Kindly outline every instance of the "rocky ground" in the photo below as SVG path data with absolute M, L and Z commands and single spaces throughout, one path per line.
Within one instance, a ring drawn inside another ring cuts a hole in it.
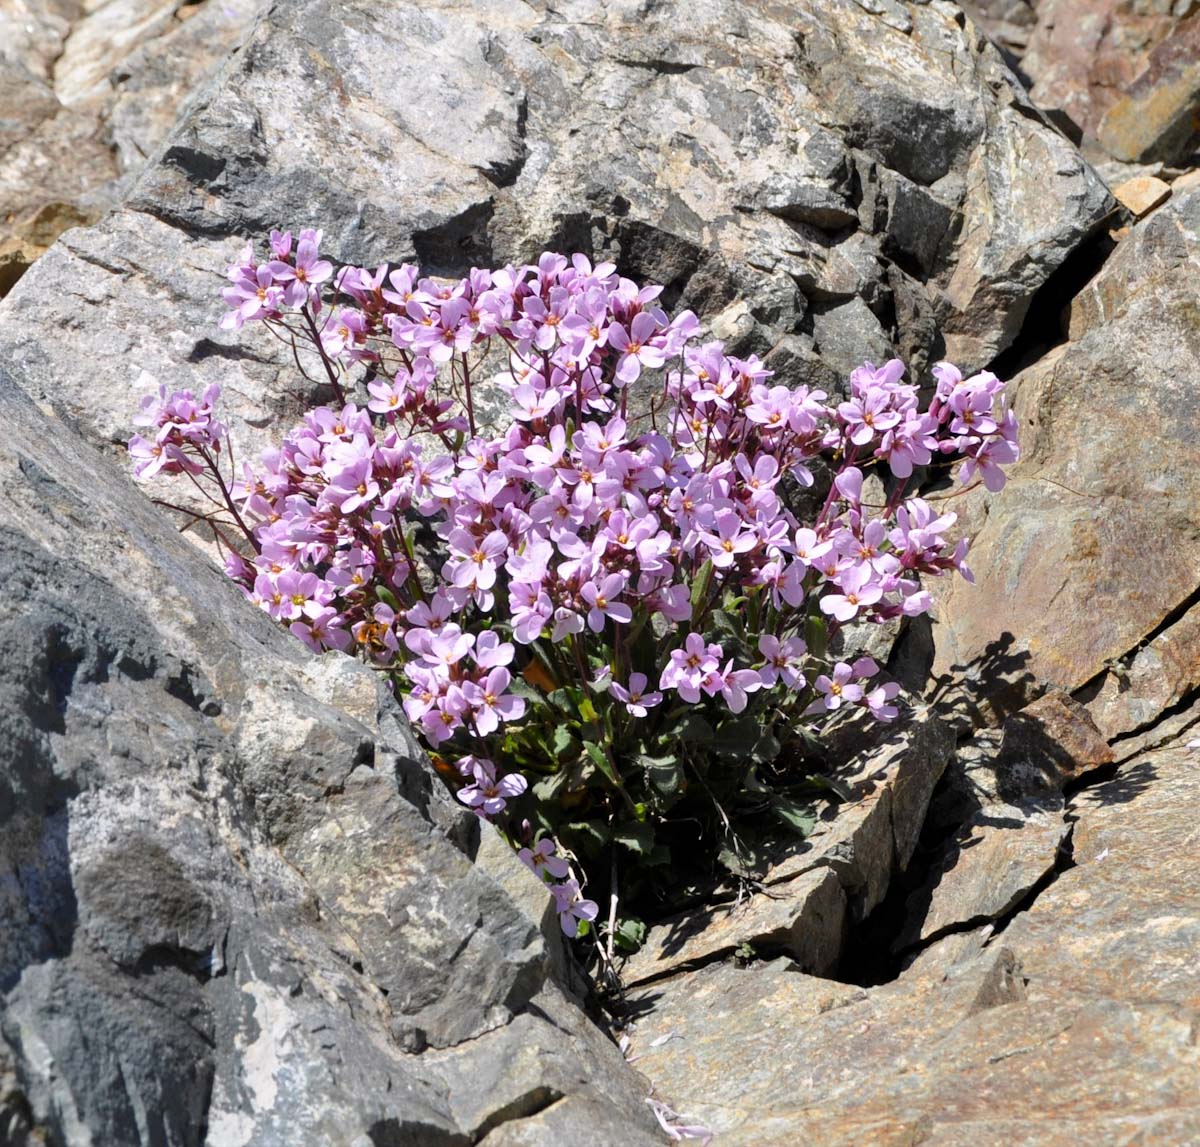
M 1194 725 L 1200 725 L 1200 515 L 1196 383 L 1200 372 L 1200 177 L 1192 170 L 1200 96 L 1200 16 L 1186 0 L 976 1 L 825 0 L 784 5 L 728 0 L 674 4 L 370 4 L 362 0 L 101 4 L 0 0 L 0 343 L 0 625 L 7 634 L 0 680 L 0 1142 L 18 1144 L 631 1144 L 663 1141 L 644 1098 L 652 1093 L 731 1144 L 1181 1144 L 1200 1140 L 1200 913 Z M 843 778 L 856 800 L 829 810 L 810 841 L 774 856 L 755 896 L 729 896 L 657 927 L 627 968 L 627 1056 L 585 1015 L 545 897 L 510 855 L 441 795 L 402 719 L 350 661 L 314 658 L 249 608 L 129 480 L 119 444 L 151 378 L 178 387 L 222 383 L 239 452 L 261 449 L 304 400 L 282 355 L 218 331 L 220 272 L 245 239 L 276 225 L 324 226 L 328 250 L 346 262 L 413 259 L 446 274 L 564 247 L 613 258 L 789 379 L 835 388 L 858 359 L 902 354 L 919 374 L 940 357 L 1012 376 L 1025 454 L 1001 495 L 960 499 L 978 581 L 942 593 L 935 624 L 902 633 L 887 666 L 913 698 L 912 718 L 847 756 Z

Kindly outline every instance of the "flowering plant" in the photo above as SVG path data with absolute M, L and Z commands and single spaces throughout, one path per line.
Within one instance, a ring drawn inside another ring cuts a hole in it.
M 460 802 L 501 827 L 529 867 L 549 883 L 568 936 L 600 928 L 608 953 L 638 944 L 642 925 L 620 905 L 666 880 L 697 845 L 737 841 L 729 811 L 776 817 L 803 830 L 812 720 L 858 709 L 891 721 L 898 692 L 869 657 L 840 657 L 849 627 L 920 615 L 932 607 L 921 577 L 956 570 L 969 578 L 965 543 L 946 540 L 956 517 L 905 491 L 915 469 L 942 455 L 963 458 L 959 477 L 998 490 L 1017 451 L 1015 420 L 996 376 L 935 366 L 936 387 L 925 409 L 899 360 L 854 370 L 844 401 L 802 386 L 773 385 L 762 363 L 704 341 L 691 311 L 670 317 L 659 304 L 661 289 L 620 278 L 612 264 L 546 253 L 533 265 L 474 271 L 457 282 L 421 276 L 413 266 L 335 269 L 319 255 L 320 232 L 271 233 L 269 258 L 258 263 L 250 245 L 228 273 L 226 329 L 259 322 L 319 368 L 333 403 L 310 410 L 275 450 L 236 471 L 227 433 L 213 412 L 218 388 L 146 397 L 130 447 L 138 478 L 183 474 L 216 506 L 203 512 L 244 595 L 314 650 L 351 651 L 386 672 Z M 793 507 L 821 464 L 826 486 L 803 521 Z M 483 425 L 483 398 L 505 397 L 503 424 Z M 607 925 L 593 925 L 600 909 L 583 889 L 608 893 Z

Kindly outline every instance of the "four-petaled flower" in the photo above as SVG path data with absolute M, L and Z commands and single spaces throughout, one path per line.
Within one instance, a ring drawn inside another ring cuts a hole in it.
M 648 679 L 644 673 L 635 672 L 630 675 L 627 687 L 615 682 L 611 683 L 610 690 L 625 706 L 628 712 L 637 717 L 647 717 L 649 709 L 660 704 L 663 696 L 661 692 L 647 691 Z

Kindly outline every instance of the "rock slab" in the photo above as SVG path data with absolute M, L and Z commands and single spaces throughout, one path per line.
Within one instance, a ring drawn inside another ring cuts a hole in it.
M 1192 753 L 1177 742 L 1128 763 L 1113 780 L 1086 790 L 1075 800 L 1075 862 L 997 937 L 982 930 L 942 940 L 892 983 L 866 990 L 802 975 L 784 958 L 769 966 L 715 965 L 635 992 L 635 1003 L 643 1008 L 634 1045 L 637 1062 L 668 1101 L 718 1133 L 720 1143 L 745 1146 L 803 1142 L 818 1147 L 847 1147 L 860 1143 L 903 1144 L 1069 1147 L 1079 1143 L 1187 1143 L 1200 1138 L 1199 1053 L 1194 1035 L 1200 1022 L 1200 977 L 1194 956 L 1200 939 L 1200 890 L 1195 862 L 1196 772 Z
M 0 627 L 7 651 L 0 668 L 0 1130 L 7 1142 L 199 1145 L 380 1143 L 465 1144 L 574 1095 L 581 1118 L 596 1106 L 627 1122 L 633 1139 L 653 1129 L 642 1082 L 556 983 L 542 905 L 529 893 L 510 896 L 511 879 L 473 862 L 472 818 L 453 808 L 368 669 L 344 657 L 315 658 L 254 610 L 111 464 L 32 403 L 0 368 Z M 583 1142 L 591 1127 L 561 1116 L 559 1142 Z

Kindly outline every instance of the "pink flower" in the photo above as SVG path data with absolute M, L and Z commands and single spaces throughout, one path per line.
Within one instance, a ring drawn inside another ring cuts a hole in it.
M 732 712 L 739 713 L 743 711 L 748 703 L 748 694 L 761 688 L 763 684 L 760 674 L 756 671 L 747 669 L 737 670 L 733 669 L 733 660 L 726 662 L 724 670 L 714 669 L 705 674 L 702 684 L 703 690 L 711 697 L 721 693 Z
M 421 727 L 427 739 L 435 746 L 452 737 L 457 730 L 462 727 L 464 715 L 470 712 L 471 707 L 461 688 L 450 686 L 420 718 Z
M 1006 412 L 998 436 L 989 438 L 980 445 L 967 447 L 968 458 L 964 463 L 959 476 L 962 483 L 967 484 L 972 480 L 977 470 L 981 473 L 985 487 L 992 493 L 998 492 L 1006 484 L 1006 476 L 1000 466 L 1015 463 L 1019 458 L 1019 449 L 1017 443 L 1017 428 L 1015 415 L 1011 410 Z
M 598 585 L 592 581 L 587 582 L 580 588 L 580 595 L 590 607 L 587 617 L 588 626 L 595 632 L 603 632 L 606 616 L 618 622 L 628 624 L 632 619 L 632 610 L 628 605 L 616 600 L 625 589 L 625 579 L 619 574 L 612 574 L 605 577 Z
M 379 496 L 380 486 L 373 476 L 373 464 L 370 458 L 363 457 L 357 459 L 334 473 L 325 492 L 325 498 L 343 514 L 351 514 Z
M 332 264 L 318 257 L 318 248 L 321 237 L 321 231 L 306 230 L 301 233 L 294 264 L 279 260 L 272 261 L 268 266 L 276 281 L 289 284 L 287 299 L 289 306 L 300 306 L 314 294 L 319 285 L 329 279 L 333 272 Z
M 223 289 L 222 294 L 225 301 L 232 309 L 221 318 L 219 325 L 224 329 L 239 330 L 245 322 L 277 315 L 285 304 L 284 288 L 276 284 L 274 275 L 268 265 L 255 268 L 246 268 L 231 286 Z
M 850 441 L 856 445 L 866 445 L 877 435 L 897 425 L 901 419 L 901 414 L 891 408 L 891 395 L 882 389 L 872 389 L 860 396 L 838 405 L 838 414 L 845 424 Z
M 814 683 L 816 690 L 824 696 L 815 703 L 815 707 L 822 707 L 827 710 L 834 710 L 840 707 L 843 702 L 854 702 L 862 699 L 863 693 L 861 686 L 852 683 L 853 669 L 848 663 L 839 662 L 835 665 L 832 678 L 824 674 L 819 676 Z
M 882 597 L 882 591 L 879 585 L 872 581 L 875 572 L 870 565 L 855 565 L 841 571 L 836 584 L 844 591 L 840 594 L 827 594 L 820 599 L 819 606 L 822 612 L 832 616 L 838 621 L 844 623 L 855 617 L 861 609 L 879 602 Z
M 880 446 L 875 452 L 876 456 L 887 460 L 894 475 L 899 478 L 910 477 L 914 465 L 924 465 L 929 463 L 937 444 L 934 432 L 937 422 L 927 414 L 919 414 L 909 411 L 904 420 L 885 432 Z
M 449 668 L 458 664 L 471 650 L 477 640 L 473 634 L 463 633 L 457 625 L 445 625 L 438 631 L 432 634 L 425 640 L 423 653 L 427 661 L 433 664 Z
M 701 635 L 692 632 L 687 637 L 683 648 L 671 651 L 669 662 L 661 673 L 659 685 L 660 689 L 674 688 L 682 699 L 690 703 L 697 703 L 700 699 L 702 685 L 707 675 L 718 670 L 723 651 L 718 644 L 706 645 Z
M 655 369 L 662 366 L 667 359 L 663 347 L 653 341 L 659 329 L 658 321 L 648 312 L 644 311 L 634 316 L 628 330 L 621 323 L 614 323 L 608 330 L 608 345 L 620 353 L 614 377 L 621 383 L 627 385 L 637 380 L 643 368 Z
M 793 637 L 781 642 L 777 637 L 768 634 L 760 637 L 758 644 L 759 651 L 766 659 L 766 663 L 759 671 L 763 684 L 769 687 L 774 685 L 781 679 L 788 688 L 802 688 L 806 682 L 801 670 L 802 660 L 807 652 L 807 647 L 802 638 Z
M 335 649 L 346 652 L 352 644 L 352 635 L 344 629 L 344 620 L 333 607 L 325 606 L 308 615 L 304 620 L 293 621 L 289 626 L 290 632 L 304 642 L 313 652 L 320 653 L 328 649 Z
M 685 623 L 691 620 L 692 614 L 690 591 L 686 585 L 674 584 L 657 590 L 648 604 L 668 619 L 677 623 Z
M 481 668 L 489 669 L 508 665 L 512 662 L 515 652 L 514 646 L 510 643 L 501 642 L 499 638 L 493 631 L 489 630 L 477 635 L 473 655 L 477 665 Z
M 508 670 L 502 666 L 490 671 L 482 683 L 465 682 L 462 687 L 464 694 L 473 709 L 476 729 L 480 736 L 486 736 L 497 730 L 501 721 L 517 720 L 524 714 L 526 705 L 524 699 L 506 692 L 512 679 Z
M 369 410 L 382 414 L 394 413 L 403 410 L 409 380 L 402 374 L 398 374 L 395 379 L 390 381 L 381 379 L 369 383 L 367 389 L 371 396 L 367 405 Z
M 648 680 L 645 674 L 634 672 L 629 677 L 628 688 L 614 681 L 609 687 L 612 694 L 625 704 L 627 711 L 636 717 L 647 717 L 649 708 L 660 705 L 663 696 L 661 692 L 646 692 Z
M 539 877 L 544 880 L 548 877 L 561 880 L 567 876 L 570 871 L 568 861 L 555 855 L 556 849 L 554 841 L 548 837 L 544 837 L 531 848 L 523 848 L 518 851 L 518 858 Z
M 453 530 L 448 539 L 449 547 L 455 556 L 444 564 L 443 573 L 456 587 L 488 591 L 495 585 L 498 569 L 502 562 L 502 556 L 508 548 L 508 540 L 502 532 L 494 531 L 479 540 L 465 530 Z
M 898 717 L 898 707 L 889 703 L 899 694 L 900 686 L 895 683 L 886 683 L 867 693 L 863 699 L 870 712 L 880 721 L 890 721 Z
M 746 553 L 755 548 L 758 543 L 757 537 L 753 531 L 742 532 L 743 522 L 734 510 L 723 510 L 717 513 L 715 522 L 717 529 L 716 533 L 705 531 L 700 532 L 700 540 L 710 549 L 710 558 L 715 568 L 724 569 L 733 565 L 739 554 Z
M 458 790 L 457 797 L 461 802 L 486 817 L 495 816 L 504 811 L 508 802 L 524 793 L 527 788 L 526 778 L 518 773 L 510 773 L 498 780 L 495 776 L 494 767 L 490 761 L 476 759 L 473 769 L 473 783 Z
M 512 412 L 513 417 L 525 421 L 543 421 L 552 414 L 560 402 L 562 397 L 557 390 L 551 389 L 539 391 L 529 384 L 522 384 L 514 389 L 512 396 L 515 406 Z
M 599 911 L 597 903 L 583 898 L 579 883 L 573 879 L 551 886 L 551 892 L 555 901 L 562 930 L 566 936 L 573 938 L 578 934 L 580 921 L 595 921 Z
M 832 543 L 827 540 L 819 540 L 817 535 L 813 530 L 806 528 L 801 528 L 796 531 L 793 544 L 793 551 L 795 555 L 806 567 L 817 566 L 819 562 L 832 551 Z

